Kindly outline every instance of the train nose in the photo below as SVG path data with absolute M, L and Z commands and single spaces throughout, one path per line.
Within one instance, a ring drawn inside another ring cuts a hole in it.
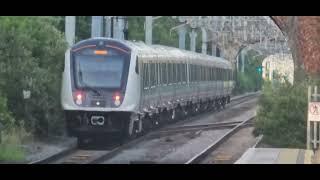
M 91 119 L 91 124 L 94 125 L 103 126 L 105 121 L 105 118 L 102 116 L 92 116 Z

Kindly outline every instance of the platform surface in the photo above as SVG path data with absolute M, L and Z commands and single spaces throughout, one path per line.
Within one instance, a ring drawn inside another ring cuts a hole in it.
M 250 148 L 234 163 L 237 164 L 311 164 L 311 160 L 313 155 L 313 151 L 311 150 L 297 149 L 266 148 Z

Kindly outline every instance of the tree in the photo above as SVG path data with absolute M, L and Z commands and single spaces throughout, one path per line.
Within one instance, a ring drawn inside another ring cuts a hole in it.
M 52 125 L 62 125 L 64 120 L 60 106 L 60 93 L 61 75 L 63 68 L 64 56 L 66 45 L 63 34 L 57 29 L 59 22 L 57 18 L 53 17 L 12 17 L 2 16 L 0 19 L 0 73 L 1 81 L 0 88 L 8 100 L 8 107 L 17 121 L 24 121 L 26 126 L 29 131 L 34 130 L 39 134 L 46 134 L 48 131 L 48 121 Z M 23 99 L 22 90 L 30 90 L 32 94 L 31 100 L 26 101 Z M 51 128 L 55 130 L 60 128 Z

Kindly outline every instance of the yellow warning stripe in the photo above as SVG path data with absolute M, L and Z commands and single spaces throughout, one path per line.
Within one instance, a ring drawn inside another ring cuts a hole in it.
M 305 150 L 304 163 L 305 164 L 312 164 L 313 151 L 311 150 Z
M 299 153 L 299 149 L 282 149 L 279 154 L 276 164 L 296 164 L 297 158 Z

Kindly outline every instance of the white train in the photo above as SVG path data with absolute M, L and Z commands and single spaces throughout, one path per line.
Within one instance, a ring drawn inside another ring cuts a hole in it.
M 231 63 L 224 59 L 192 52 L 175 48 L 157 45 L 149 46 L 141 42 L 122 41 L 106 38 L 94 38 L 78 42 L 66 52 L 61 94 L 62 107 L 66 113 L 67 129 L 70 134 L 78 137 L 79 142 L 88 137 L 96 136 L 102 136 L 106 133 L 117 132 L 130 138 L 134 138 L 137 134 L 148 131 L 164 123 L 178 120 L 199 112 L 224 107 L 226 103 L 230 102 L 230 95 L 234 86 Z

